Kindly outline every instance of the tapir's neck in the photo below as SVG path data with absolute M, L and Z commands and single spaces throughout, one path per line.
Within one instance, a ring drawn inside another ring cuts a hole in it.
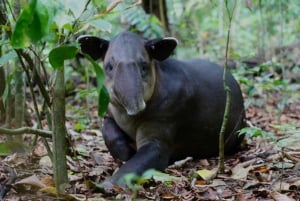
M 157 77 L 156 66 L 156 62 L 153 60 L 152 60 L 150 65 L 151 69 L 151 76 L 152 74 L 151 79 L 152 77 L 151 83 L 152 83 L 148 89 L 143 89 L 147 91 L 144 92 L 144 100 L 146 103 L 147 106 L 147 101 L 149 101 L 153 95 L 154 94 L 157 82 Z

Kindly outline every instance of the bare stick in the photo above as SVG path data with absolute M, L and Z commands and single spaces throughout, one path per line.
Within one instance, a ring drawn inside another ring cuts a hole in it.
M 224 137 L 226 129 L 229 116 L 231 101 L 231 90 L 229 86 L 227 84 L 226 73 L 227 75 L 227 68 L 229 44 L 230 36 L 231 24 L 234 10 L 236 5 L 236 1 L 234 1 L 234 5 L 231 13 L 230 10 L 228 6 L 228 2 L 229 1 L 225 0 L 225 4 L 228 17 L 229 21 L 227 35 L 226 47 L 225 58 L 225 64 L 223 74 L 223 83 L 224 89 L 226 93 L 226 102 L 225 109 L 223 117 L 223 120 L 219 136 L 219 171 L 220 173 L 224 173 L 225 169 L 224 163 L 225 159 L 224 155 L 224 141 L 225 137 Z
M 47 138 L 51 138 L 52 137 L 52 133 L 53 132 L 49 131 L 38 129 L 33 128 L 29 127 L 25 127 L 14 129 L 9 129 L 0 127 L 0 136 L 1 134 L 14 135 L 31 134 L 39 135 L 39 136 Z

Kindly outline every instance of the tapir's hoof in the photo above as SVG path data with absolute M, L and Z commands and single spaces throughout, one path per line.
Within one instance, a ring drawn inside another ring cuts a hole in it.
M 101 190 L 102 191 L 104 192 L 102 193 L 113 193 L 114 189 L 114 185 L 108 180 L 106 180 L 99 185 Z
M 126 189 L 125 186 L 120 186 L 119 184 L 117 185 L 113 184 L 110 180 L 106 180 L 99 185 L 100 186 L 100 190 L 102 193 L 109 194 L 114 194 L 118 192 L 123 191 Z

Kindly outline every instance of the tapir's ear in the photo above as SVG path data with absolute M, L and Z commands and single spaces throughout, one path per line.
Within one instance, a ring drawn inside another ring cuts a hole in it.
M 92 36 L 88 36 L 84 35 L 86 36 L 81 36 L 77 38 L 77 42 L 80 42 L 81 52 L 89 55 L 95 60 L 101 58 L 103 59 L 108 48 L 109 42 L 109 41 L 96 37 Z
M 149 40 L 149 41 L 146 42 L 145 46 L 150 56 L 155 59 L 161 61 L 169 57 L 173 51 L 176 47 L 178 43 L 177 39 L 172 37 L 165 37 L 167 38 Z

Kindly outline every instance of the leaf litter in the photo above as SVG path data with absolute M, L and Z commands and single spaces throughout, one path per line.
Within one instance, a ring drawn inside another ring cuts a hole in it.
M 266 102 L 267 107 L 255 106 L 247 107 L 247 117 L 251 126 L 259 128 L 267 132 L 274 133 L 276 140 L 272 141 L 268 136 L 247 137 L 247 147 L 233 156 L 227 156 L 225 162 L 226 170 L 224 174 L 217 174 L 218 157 L 203 159 L 196 159 L 188 158 L 169 166 L 164 173 L 148 176 L 147 181 L 138 186 L 130 189 L 114 188 L 114 191 L 109 193 L 101 191 L 96 185 L 111 175 L 122 163 L 113 159 L 106 148 L 100 132 L 101 119 L 97 118 L 97 105 L 86 105 L 85 101 L 71 100 L 67 101 L 78 109 L 86 108 L 86 113 L 90 120 L 87 126 L 79 132 L 75 130 L 74 125 L 78 124 L 74 110 L 68 112 L 67 116 L 74 116 L 66 120 L 69 133 L 68 165 L 70 183 L 62 200 L 175 200 L 235 200 L 239 201 L 252 200 L 270 200 L 291 201 L 300 199 L 300 110 L 294 108 L 300 108 L 300 100 L 295 100 L 285 106 L 284 111 L 278 112 L 277 107 L 277 102 L 281 97 L 277 94 Z M 0 168 L 0 195 L 3 200 L 37 200 L 42 201 L 55 200 L 56 194 L 53 179 L 53 172 L 50 158 L 46 154 L 46 150 L 40 139 L 32 151 L 9 153 L 1 157 Z M 24 138 L 28 145 L 33 141 L 33 136 L 27 135 Z M 1 143 L 5 141 L 4 136 L 0 136 Z

